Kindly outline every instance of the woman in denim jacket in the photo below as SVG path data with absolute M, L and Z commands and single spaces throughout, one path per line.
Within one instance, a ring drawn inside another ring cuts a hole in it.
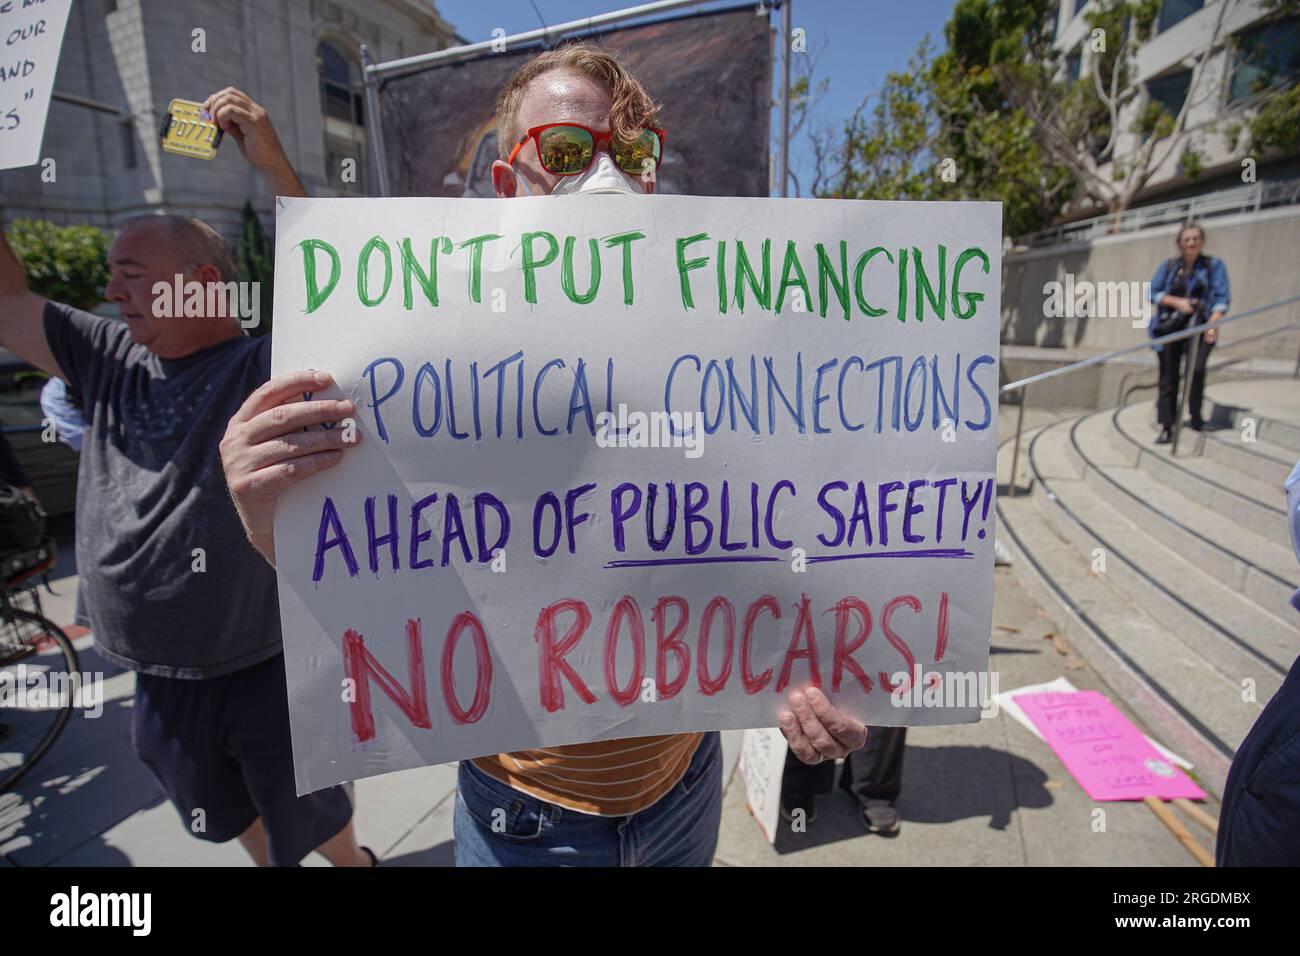
M 1151 300 L 1157 307 L 1148 327 L 1149 335 L 1154 338 L 1194 325 L 1215 323 L 1228 311 L 1230 297 L 1229 282 L 1226 268 L 1221 260 L 1202 254 L 1206 234 L 1197 223 L 1187 223 L 1179 232 L 1177 242 L 1180 255 L 1161 264 L 1152 280 Z M 1194 336 L 1162 346 L 1153 346 L 1158 353 L 1159 383 L 1157 403 L 1158 421 L 1161 428 L 1157 444 L 1169 443 L 1176 414 L 1180 370 Z M 1202 408 L 1206 362 L 1217 337 L 1217 329 L 1211 327 L 1204 332 L 1192 375 L 1188 407 L 1191 428 L 1199 431 L 1203 427 Z

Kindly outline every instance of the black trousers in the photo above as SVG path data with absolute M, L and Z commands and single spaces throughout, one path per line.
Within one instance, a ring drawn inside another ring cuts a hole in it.
M 841 787 L 854 795 L 860 803 L 875 799 L 896 801 L 901 793 L 906 727 L 870 727 L 865 747 L 848 755 L 840 783 Z M 834 776 L 834 761 L 813 765 L 805 764 L 788 750 L 781 788 L 785 794 L 819 794 L 831 791 Z
M 21 487 L 31 487 L 32 480 L 19 461 L 10 443 L 4 435 L 0 432 L 0 483 Z
M 1158 355 L 1159 373 L 1157 408 L 1159 424 L 1163 427 L 1172 427 L 1175 421 L 1181 377 L 1187 363 L 1187 355 L 1194 337 L 1165 344 Z M 1204 389 L 1206 364 L 1213 347 L 1201 337 L 1195 369 L 1192 374 L 1188 403 L 1188 414 L 1193 423 L 1202 423 L 1202 405 Z

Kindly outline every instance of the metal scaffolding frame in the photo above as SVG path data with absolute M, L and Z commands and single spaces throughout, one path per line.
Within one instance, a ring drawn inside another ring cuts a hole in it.
M 698 5 L 709 0 L 658 0 L 653 2 L 516 34 L 380 63 L 374 63 L 365 44 L 360 47 L 366 108 L 370 123 L 367 138 L 371 145 L 371 156 L 376 172 L 376 183 L 381 197 L 391 195 L 379 105 L 379 81 L 384 77 L 410 72 L 436 64 L 453 63 L 505 48 L 541 41 L 548 44 L 569 33 L 586 32 L 605 26 Z M 779 177 L 779 195 L 787 196 L 788 169 L 790 44 L 789 39 L 792 0 L 779 0 L 771 4 L 772 9 L 781 8 L 785 35 L 782 44 L 782 81 L 780 90 L 781 138 Z M 755 7 L 766 8 L 761 1 Z

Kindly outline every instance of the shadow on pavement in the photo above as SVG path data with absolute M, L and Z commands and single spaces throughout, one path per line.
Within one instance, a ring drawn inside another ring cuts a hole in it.
M 897 806 L 903 825 L 910 823 L 942 824 L 975 817 L 987 817 L 990 829 L 1005 830 L 1010 824 L 1013 812 L 1019 808 L 1038 809 L 1052 805 L 1054 799 L 1044 785 L 1049 777 L 1032 762 L 1000 749 L 973 746 L 921 747 L 909 745 L 906 751 L 903 790 Z M 776 852 L 783 854 L 862 837 L 866 832 L 856 800 L 838 786 L 838 779 L 831 793 L 817 796 L 817 816 L 804 833 L 793 833 L 789 823 L 781 822 L 775 843 Z
M 75 712 L 48 754 L 13 790 L 0 795 L 0 855 L 17 866 L 58 865 L 61 859 L 76 849 L 78 865 L 111 866 L 131 865 L 130 858 L 102 841 L 103 833 L 134 813 L 157 805 L 164 798 L 155 781 L 134 753 L 131 742 L 132 700 L 129 675 L 78 642 L 81 673 L 103 673 L 105 697 L 99 717 L 90 717 L 84 712 Z
M 384 859 L 381 864 L 385 867 L 454 867 L 454 841 L 448 840 L 427 849 Z

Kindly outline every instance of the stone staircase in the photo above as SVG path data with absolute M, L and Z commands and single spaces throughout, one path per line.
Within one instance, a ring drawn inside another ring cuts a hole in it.
M 1191 761 L 1201 785 L 1221 795 L 1232 755 L 1300 653 L 1300 618 L 1288 601 L 1300 584 L 1300 568 L 1290 544 L 1283 482 L 1300 456 L 1300 382 L 1292 378 L 1242 379 L 1208 386 L 1206 412 L 1217 431 L 1183 432 L 1177 459 L 1157 444 L 1152 396 L 1146 395 L 1120 407 L 1068 415 L 1024 433 L 1018 483 L 1031 493 L 999 495 L 1000 538 L 1013 551 L 1017 573 L 1063 634 L 1161 741 Z M 1007 441 L 999 456 L 999 476 L 1005 482 L 1010 474 L 1012 443 Z

